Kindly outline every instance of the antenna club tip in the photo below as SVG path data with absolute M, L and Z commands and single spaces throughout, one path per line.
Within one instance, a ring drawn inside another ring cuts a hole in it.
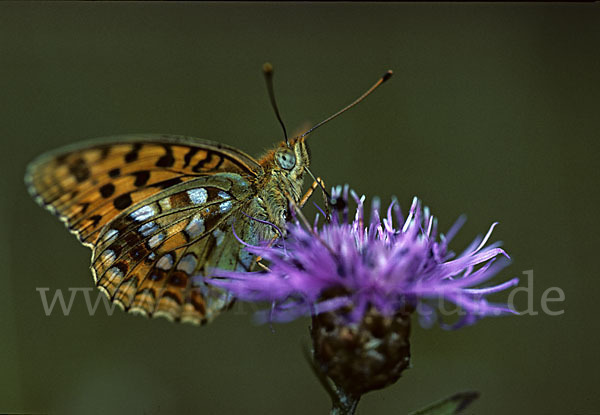
M 265 62 L 262 67 L 263 72 L 266 74 L 272 74 L 273 72 L 273 67 L 271 63 L 269 62 Z
M 388 70 L 382 77 L 382 82 L 384 82 L 391 78 L 393 74 L 393 72 L 392 70 Z

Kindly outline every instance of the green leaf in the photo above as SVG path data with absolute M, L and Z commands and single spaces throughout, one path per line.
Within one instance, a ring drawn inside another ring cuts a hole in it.
M 431 404 L 423 409 L 412 412 L 408 415 L 450 415 L 459 414 L 476 399 L 479 397 L 479 393 L 474 391 L 468 391 L 464 392 L 461 392 Z

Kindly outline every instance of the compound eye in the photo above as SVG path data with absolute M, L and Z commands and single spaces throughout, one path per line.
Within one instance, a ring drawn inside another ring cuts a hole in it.
M 278 165 L 282 168 L 286 170 L 292 170 L 296 163 L 296 158 L 293 152 L 289 149 L 285 149 L 276 153 L 276 161 Z

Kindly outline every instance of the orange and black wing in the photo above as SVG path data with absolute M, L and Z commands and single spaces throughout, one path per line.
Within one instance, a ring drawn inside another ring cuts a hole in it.
M 243 213 L 255 193 L 254 182 L 262 173 L 262 169 L 255 160 L 236 149 L 213 142 L 170 136 L 124 136 L 100 141 L 43 155 L 28 167 L 26 181 L 34 199 L 58 216 L 83 244 L 93 249 L 92 268 L 97 285 L 110 299 L 131 312 L 164 316 L 170 319 L 201 323 L 229 304 L 230 298 L 226 292 L 203 284 L 202 279 L 210 267 L 248 269 L 251 265 L 251 259 L 231 232 L 233 225 L 242 239 L 253 241 L 253 223 Z
M 221 172 L 234 172 L 252 178 L 261 174 L 263 168 L 249 156 L 234 148 L 213 142 L 174 136 L 146 136 L 123 136 L 97 140 L 71 148 L 67 148 L 43 155 L 28 166 L 25 180 L 30 193 L 36 201 L 59 217 L 84 245 L 92 247 L 96 241 L 101 228 L 124 210 L 176 184 L 191 180 L 199 176 Z

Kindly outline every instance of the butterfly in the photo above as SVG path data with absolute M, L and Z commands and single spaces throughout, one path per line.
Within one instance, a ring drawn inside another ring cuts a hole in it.
M 304 177 L 311 162 L 305 136 L 323 123 L 294 138 L 288 139 L 284 130 L 285 139 L 257 160 L 238 149 L 221 143 L 189 137 L 166 135 L 130 135 L 94 140 L 43 154 L 28 165 L 25 180 L 29 192 L 36 202 L 55 214 L 84 245 L 92 249 L 91 269 L 96 286 L 114 303 L 130 313 L 196 324 L 205 324 L 233 303 L 234 298 L 227 291 L 206 283 L 204 279 L 215 268 L 250 271 L 256 266 L 256 258 L 244 249 L 244 245 L 268 241 L 284 235 L 290 207 L 300 202 Z M 356 104 L 390 76 L 390 71 L 358 100 L 325 121 L 329 120 Z M 272 85 L 268 82 L 273 107 L 282 125 L 272 92 Z

